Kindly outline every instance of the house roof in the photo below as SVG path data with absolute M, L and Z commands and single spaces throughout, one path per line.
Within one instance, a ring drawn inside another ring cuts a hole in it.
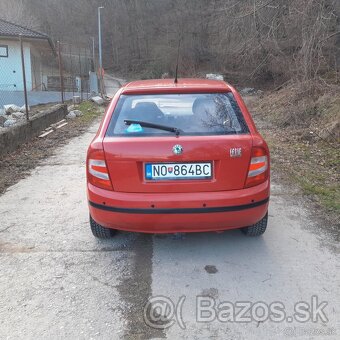
M 53 43 L 51 39 L 48 35 L 45 34 L 28 28 L 17 24 L 12 23 L 2 19 L 0 19 L 0 37 L 17 37 L 22 36 L 23 38 L 36 39 L 43 39 L 47 40 L 50 45 L 50 46 L 54 53 L 55 53 L 55 48 Z

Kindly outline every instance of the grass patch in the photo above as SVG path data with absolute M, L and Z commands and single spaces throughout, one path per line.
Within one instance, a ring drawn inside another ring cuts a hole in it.
M 267 136 L 267 141 L 271 150 L 273 170 L 287 175 L 292 183 L 298 185 L 304 194 L 310 196 L 322 206 L 325 210 L 336 214 L 340 214 L 340 185 L 338 179 L 337 171 L 339 167 L 339 160 L 340 156 L 339 151 L 324 143 L 305 144 L 293 139 L 283 141 L 272 136 Z
M 89 122 L 100 116 L 102 113 L 102 112 L 98 106 L 94 103 L 90 101 L 85 101 L 83 102 L 77 106 L 77 109 L 83 112 L 83 116 L 80 117 L 80 120 L 85 123 Z
M 306 178 L 299 178 L 297 179 L 304 193 L 310 195 L 315 195 L 322 205 L 329 210 L 331 210 L 336 213 L 340 213 L 340 186 L 338 185 L 330 186 L 326 186 L 322 184 L 309 182 Z

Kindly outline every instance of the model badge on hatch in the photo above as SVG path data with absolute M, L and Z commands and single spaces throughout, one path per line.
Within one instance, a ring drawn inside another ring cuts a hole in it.
M 233 158 L 237 158 L 242 156 L 242 148 L 230 148 L 230 157 Z

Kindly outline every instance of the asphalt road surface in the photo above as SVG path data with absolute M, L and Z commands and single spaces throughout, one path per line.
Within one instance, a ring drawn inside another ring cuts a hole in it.
M 340 339 L 339 272 L 338 245 L 311 218 L 303 204 L 291 198 L 290 193 L 278 183 L 273 183 L 269 215 L 269 228 L 262 238 L 247 238 L 238 230 L 230 232 L 156 236 L 121 232 L 113 240 L 97 241 L 90 232 L 85 188 L 85 151 L 99 123 L 95 123 L 84 135 L 74 139 L 56 151 L 56 155 L 47 159 L 32 172 L 30 176 L 20 181 L 0 197 L 0 339 L 142 339 L 157 338 L 180 339 L 284 339 L 288 338 L 309 339 Z M 282 313 L 275 313 L 275 305 Z M 299 312 L 294 314 L 294 304 Z M 311 315 L 306 315 L 307 308 Z

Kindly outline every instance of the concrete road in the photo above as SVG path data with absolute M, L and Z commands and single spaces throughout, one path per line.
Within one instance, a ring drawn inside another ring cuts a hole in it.
M 104 83 L 106 95 L 111 98 L 113 97 L 113 96 L 124 83 L 125 85 L 125 80 L 121 79 L 109 74 L 105 74 L 104 79 Z
M 338 339 L 340 335 L 339 286 L 339 269 L 338 246 L 333 239 L 314 223 L 301 203 L 294 201 L 279 183 L 274 183 L 269 214 L 269 228 L 262 238 L 247 238 L 238 231 L 219 233 L 153 236 L 140 234 L 120 233 L 111 241 L 98 241 L 90 234 L 85 188 L 85 151 L 97 127 L 96 123 L 89 131 L 56 151 L 56 155 L 46 160 L 33 171 L 30 176 L 11 187 L 0 199 L 0 290 L 0 339 L 142 339 L 157 338 L 180 339 L 284 339 L 288 338 L 311 339 Z M 316 320 L 308 320 L 305 311 L 310 304 L 313 308 Z M 275 301 L 285 313 L 283 322 L 281 313 L 271 313 Z M 298 316 L 293 313 L 294 305 L 300 301 L 299 310 Z M 227 308 L 236 310 L 234 314 L 220 313 Z M 154 304 L 148 305 L 148 299 Z

